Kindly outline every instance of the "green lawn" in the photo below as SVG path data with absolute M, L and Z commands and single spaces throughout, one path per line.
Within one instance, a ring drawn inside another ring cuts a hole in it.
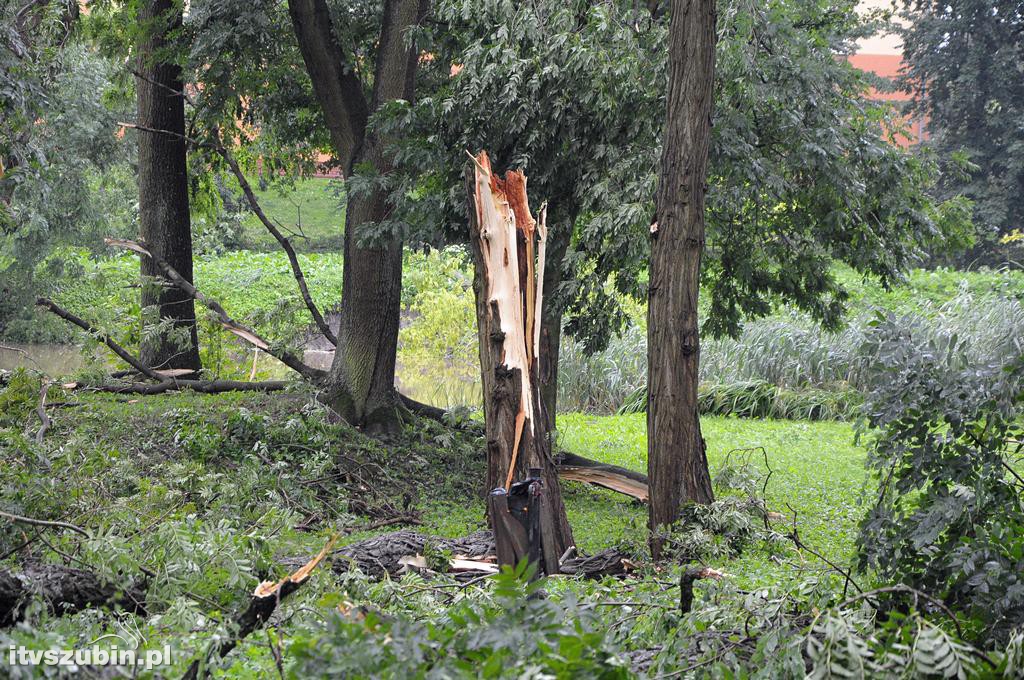
M 730 459 L 734 464 L 746 460 L 764 471 L 764 454 L 749 449 L 763 447 L 773 472 L 765 492 L 769 509 L 787 516 L 776 528 L 781 532 L 789 532 L 795 510 L 801 540 L 834 561 L 849 563 L 861 509 L 858 503 L 867 478 L 864 467 L 865 450 L 854 444 L 854 430 L 848 423 L 755 420 L 726 417 L 703 417 L 702 423 L 712 475 Z M 590 552 L 617 545 L 634 547 L 645 541 L 646 508 L 617 493 L 567 481 L 564 485 L 569 518 L 579 547 Z M 645 472 L 647 445 L 645 415 L 609 416 L 561 414 L 558 419 L 560 447 L 597 460 Z M 426 525 L 430 531 L 453 537 L 483 527 L 483 502 L 478 500 L 453 502 L 442 500 L 427 504 Z M 777 582 L 791 571 L 780 567 L 762 546 L 755 546 L 737 559 L 720 566 L 742 578 L 738 583 L 752 586 Z
M 271 186 L 261 189 L 257 181 L 251 180 L 262 209 L 272 219 L 299 236 L 290 238 L 298 252 L 341 249 L 345 211 L 343 195 L 336 194 L 344 189 L 341 182 L 323 178 L 310 178 L 296 181 L 294 185 Z M 254 214 L 249 214 L 243 221 L 244 239 L 249 246 L 255 249 L 275 249 L 279 246 Z
M 399 528 L 392 526 L 364 531 L 381 507 L 406 505 L 422 514 L 422 532 L 456 536 L 484 527 L 482 440 L 424 420 L 385 446 L 341 425 L 329 424 L 308 394 L 173 394 L 139 398 L 78 392 L 67 394 L 51 387 L 50 399 L 75 403 L 77 407 L 54 411 L 54 423 L 37 454 L 50 460 L 44 475 L 34 457 L 17 454 L 26 446 L 22 433 L 34 431 L 36 385 L 5 409 L 0 428 L 0 451 L 12 464 L 0 467 L 6 510 L 31 516 L 59 518 L 90 529 L 97 538 L 85 541 L 68 532 L 52 535 L 38 556 L 54 562 L 71 553 L 77 562 L 111 575 L 148 569 L 157 574 L 148 590 L 154 616 L 136 618 L 145 637 L 172 644 L 178 676 L 184 663 L 204 645 L 222 612 L 235 610 L 259 580 L 285 572 L 278 558 L 315 554 L 330 534 L 344 527 L 342 544 Z M 851 426 L 827 422 L 765 421 L 717 417 L 702 419 L 713 473 L 721 469 L 733 449 L 763 446 L 774 471 L 767 489 L 768 508 L 785 514 L 793 506 L 803 541 L 833 559 L 848 564 L 859 511 L 856 502 L 864 481 L 863 450 L 853 446 Z M 341 598 L 388 613 L 421 616 L 443 610 L 445 593 L 433 594 L 419 577 L 374 585 L 320 568 L 312 584 L 293 597 L 284 610 L 292 623 L 280 629 L 287 642 L 321 629 L 323 614 Z M 578 547 L 587 553 L 618 545 L 642 556 L 646 535 L 646 508 L 623 495 L 570 482 L 562 487 Z M 720 588 L 701 583 L 698 592 L 742 609 L 744 593 L 754 588 L 790 588 L 821 573 L 822 563 L 815 556 L 756 540 L 737 557 L 711 557 L 707 563 L 733 576 Z M 560 445 L 595 459 L 644 470 L 646 453 L 644 417 L 560 415 Z M 546 586 L 556 598 L 572 593 L 615 600 L 641 598 L 656 604 L 644 613 L 638 629 L 657 639 L 664 614 L 676 606 L 675 566 L 643 570 L 638 578 L 592 582 L 558 578 Z M 114 629 L 113 615 L 84 614 L 64 617 L 38 615 L 32 628 L 17 633 L 19 640 L 33 648 L 95 637 Z M 271 674 L 274 665 L 261 637 L 253 636 L 236 655 L 240 678 L 255 665 Z M 0 532 L 0 552 L 24 539 L 19 531 Z M 789 531 L 789 519 L 775 524 L 779 532 Z

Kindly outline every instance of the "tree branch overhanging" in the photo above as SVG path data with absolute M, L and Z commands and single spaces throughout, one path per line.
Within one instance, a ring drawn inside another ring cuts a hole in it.
M 178 137 L 195 147 L 211 149 L 223 159 L 238 182 L 252 211 L 284 250 L 288 259 L 302 298 L 316 325 L 320 331 L 331 344 L 337 345 L 337 338 L 313 299 L 293 246 L 290 241 L 267 216 L 237 161 L 223 143 L 217 130 L 213 131 L 213 142 L 206 142 L 168 130 L 162 130 L 129 123 L 120 122 L 119 127 Z
M 325 372 L 307 365 L 296 356 L 287 350 L 273 347 L 254 331 L 232 319 L 218 302 L 206 296 L 177 272 L 167 262 L 151 253 L 145 244 L 133 241 L 107 238 L 104 243 L 111 246 L 128 249 L 153 259 L 172 283 L 216 314 L 225 329 L 274 357 L 313 383 L 318 383 L 326 376 Z

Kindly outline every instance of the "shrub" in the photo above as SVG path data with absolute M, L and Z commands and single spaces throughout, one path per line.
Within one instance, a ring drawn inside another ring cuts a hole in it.
M 884 578 L 930 592 L 968 613 L 982 628 L 978 636 L 1006 639 L 1014 627 L 1024 624 L 1024 481 L 1018 456 L 1023 432 L 1020 421 L 1024 381 L 1024 365 L 1019 350 L 1011 360 L 979 361 L 966 340 L 953 333 L 936 337 L 919 318 L 880 316 L 876 319 L 863 352 L 876 358 L 867 375 L 871 386 L 865 406 L 866 425 L 878 429 L 868 459 L 880 485 L 877 498 L 861 526 L 859 549 L 861 568 L 874 568 Z

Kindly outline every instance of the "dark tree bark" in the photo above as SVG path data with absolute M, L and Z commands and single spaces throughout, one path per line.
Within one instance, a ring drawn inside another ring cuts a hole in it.
M 539 294 L 535 287 L 544 277 L 534 275 L 534 221 L 529 212 L 523 174 L 510 171 L 503 180 L 492 175 L 486 153 L 479 154 L 475 167 L 467 168 L 468 217 L 474 264 L 474 279 L 488 460 L 487 489 L 509 488 L 511 481 L 526 479 L 532 469 L 540 470 L 544 496 L 540 520 L 546 573 L 557 573 L 559 558 L 573 541 L 560 491 L 539 382 L 541 321 L 536 312 L 543 313 L 543 288 Z M 541 237 L 536 268 L 544 268 L 544 220 L 537 224 Z M 511 233 L 509 214 L 514 215 L 515 233 Z
M 400 423 L 400 402 L 394 388 L 395 366 L 401 302 L 402 242 L 393 236 L 366 248 L 359 243 L 363 226 L 387 218 L 391 209 L 384 191 L 375 190 L 366 195 L 350 195 L 345 224 L 343 285 L 337 349 L 322 399 L 348 422 L 376 431 L 396 430 Z M 368 163 L 381 175 L 391 171 L 392 163 L 386 152 L 387 140 L 367 130 L 368 114 L 390 100 L 413 98 L 417 51 L 406 43 L 406 32 L 420 21 L 427 7 L 426 0 L 387 0 L 384 5 L 371 102 L 367 104 L 360 82 L 334 34 L 325 0 L 289 0 L 289 9 L 298 42 L 318 100 L 327 120 L 333 147 L 348 176 L 357 164 Z
M 556 431 L 559 359 L 564 305 L 556 294 L 556 290 L 561 283 L 562 266 L 568 249 L 575 220 L 571 218 L 566 224 L 557 220 L 549 230 L 547 253 L 547 265 L 542 273 L 544 280 L 544 290 L 548 292 L 548 298 L 541 313 L 541 321 L 539 359 L 539 380 L 544 412 L 547 419 L 547 430 L 551 432 Z
M 648 322 L 649 407 L 648 412 L 648 473 L 650 488 L 649 521 L 653 557 L 660 557 L 663 543 L 658 533 L 678 519 L 682 502 L 708 503 L 714 499 L 699 420 L 697 396 L 699 357 L 698 300 L 701 257 L 705 241 L 704 216 L 707 159 L 710 141 L 715 49 L 715 0 L 671 0 L 667 109 L 655 220 L 652 229 Z
M 139 8 L 139 20 L 143 36 L 140 40 L 137 85 L 138 124 L 142 127 L 174 133 L 170 134 L 138 130 L 138 169 L 140 229 L 141 239 L 189 281 L 193 280 L 192 250 L 188 190 L 183 86 L 180 67 L 161 60 L 160 51 L 167 47 L 167 36 L 182 25 L 181 5 L 171 0 L 145 0 Z M 149 337 L 144 333 L 140 351 L 142 363 L 156 369 L 201 369 L 194 301 L 175 286 L 157 288 L 147 285 L 142 288 L 142 307 L 157 306 L 160 318 L 172 320 L 176 329 L 186 329 L 189 344 L 185 347 L 164 333 Z M 154 262 L 146 258 L 141 260 L 141 273 L 144 278 L 161 276 L 161 272 Z

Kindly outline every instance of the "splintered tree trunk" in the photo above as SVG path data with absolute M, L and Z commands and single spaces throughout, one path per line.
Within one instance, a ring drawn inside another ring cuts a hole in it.
M 138 171 L 140 234 L 147 246 L 189 281 L 193 281 L 193 265 L 188 190 L 183 87 L 180 67 L 161 60 L 160 51 L 166 48 L 167 34 L 181 27 L 181 6 L 173 0 L 145 0 L 138 11 L 142 37 L 140 41 L 137 86 L 138 123 L 141 127 L 168 132 L 138 131 Z M 193 299 L 175 286 L 156 287 L 143 285 L 141 303 L 143 308 L 157 306 L 160 319 L 171 319 L 176 329 L 184 329 L 188 346 L 167 334 L 143 334 L 140 355 L 142 363 L 156 369 L 201 369 L 195 311 Z M 144 279 L 162 277 L 162 272 L 152 258 L 141 258 L 141 273 Z
M 527 201 L 525 176 L 519 171 L 508 172 L 503 180 L 492 173 L 486 152 L 481 152 L 467 172 L 468 211 L 475 268 L 474 277 L 488 459 L 487 476 L 488 490 L 500 487 L 508 490 L 513 481 L 528 478 L 531 470 L 538 470 L 543 492 L 539 521 L 543 544 L 543 568 L 546 573 L 558 573 L 558 559 L 573 542 L 559 486 L 539 382 L 541 323 L 546 230 L 543 210 L 537 223 L 531 215 Z
M 669 42 L 669 75 L 661 173 L 656 199 L 656 217 L 651 229 L 652 242 L 648 318 L 648 359 L 649 381 L 648 434 L 649 520 L 652 554 L 657 560 L 664 544 L 658 533 L 678 519 L 682 502 L 710 503 L 713 494 L 698 414 L 697 394 L 699 359 L 698 297 L 701 256 L 705 241 L 704 224 L 706 169 L 710 141 L 715 49 L 715 0 L 672 0 Z

